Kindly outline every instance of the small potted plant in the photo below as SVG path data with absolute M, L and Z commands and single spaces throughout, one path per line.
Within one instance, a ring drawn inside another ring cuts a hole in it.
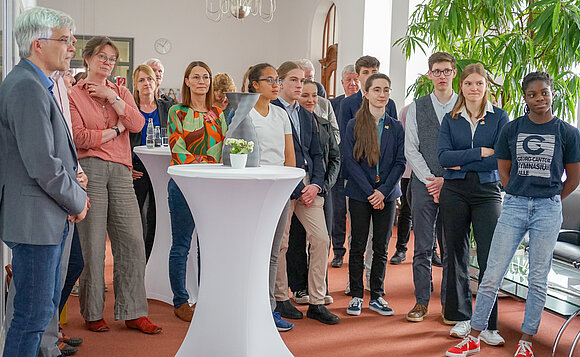
M 246 164 L 248 153 L 252 152 L 254 147 L 254 141 L 247 141 L 243 139 L 227 138 L 225 144 L 230 146 L 230 159 L 232 168 L 245 168 Z

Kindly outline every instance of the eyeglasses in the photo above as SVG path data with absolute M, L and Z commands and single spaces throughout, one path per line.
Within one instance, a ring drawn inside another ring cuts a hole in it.
M 432 71 L 431 72 L 434 77 L 441 77 L 439 76 L 443 73 L 445 76 L 449 76 L 453 73 L 453 69 L 445 68 L 447 69 L 442 70 L 436 69 Z
M 38 38 L 38 40 L 43 40 L 48 41 L 46 40 L 58 41 L 63 43 L 68 47 L 75 44 L 73 43 L 76 43 L 76 39 L 75 39 L 72 37 L 68 37 L 66 38 L 61 38 L 57 39 L 51 38 Z
M 201 81 L 205 82 L 209 82 L 211 78 L 210 77 L 209 75 L 205 75 L 201 76 L 197 75 L 193 75 L 195 76 L 187 77 L 191 80 L 195 82 L 201 82 Z
M 277 79 L 271 78 L 261 78 L 263 79 L 258 79 L 255 81 L 264 81 L 271 85 L 278 84 L 276 85 L 280 85 L 282 83 L 282 79 L 276 78 Z
M 117 61 L 118 60 L 114 57 L 112 57 L 108 58 L 105 54 L 101 53 L 100 53 L 96 55 L 99 61 L 104 63 L 108 63 L 107 62 L 112 65 L 114 65 Z

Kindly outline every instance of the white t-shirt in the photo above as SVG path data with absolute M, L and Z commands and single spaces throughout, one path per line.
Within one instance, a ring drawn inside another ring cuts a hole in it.
M 249 113 L 255 127 L 259 141 L 261 158 L 260 165 L 270 165 L 283 166 L 285 161 L 285 134 L 292 134 L 292 130 L 289 117 L 285 110 L 272 104 L 269 104 L 269 114 L 265 117 L 259 114 L 253 107 Z

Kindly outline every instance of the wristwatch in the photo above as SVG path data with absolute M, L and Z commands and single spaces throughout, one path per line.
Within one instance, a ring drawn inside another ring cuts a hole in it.
M 111 105 L 115 104 L 116 102 L 121 100 L 120 96 L 117 95 L 114 100 L 114 101 L 111 102 Z
M 117 126 L 113 126 L 112 129 L 115 130 L 117 136 L 119 136 L 121 133 L 118 127 Z

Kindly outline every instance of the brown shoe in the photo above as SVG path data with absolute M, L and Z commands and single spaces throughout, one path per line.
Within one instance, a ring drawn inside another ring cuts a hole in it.
M 411 322 L 421 322 L 428 314 L 428 307 L 424 305 L 416 304 L 412 310 L 407 314 L 406 319 Z
M 109 326 L 105 321 L 104 319 L 99 319 L 101 320 L 91 321 L 85 320 L 85 324 L 88 330 L 95 332 L 104 332 L 109 331 L 110 327 Z
M 194 307 L 190 307 L 190 306 L 188 302 L 186 302 L 179 307 L 174 309 L 174 314 L 180 319 L 189 323 L 192 319 L 194 311 Z
M 126 320 L 125 323 L 126 326 L 131 329 L 136 329 L 146 334 L 156 334 L 162 331 L 161 327 L 154 324 L 146 317 L 141 317 L 136 319 L 130 320 Z

